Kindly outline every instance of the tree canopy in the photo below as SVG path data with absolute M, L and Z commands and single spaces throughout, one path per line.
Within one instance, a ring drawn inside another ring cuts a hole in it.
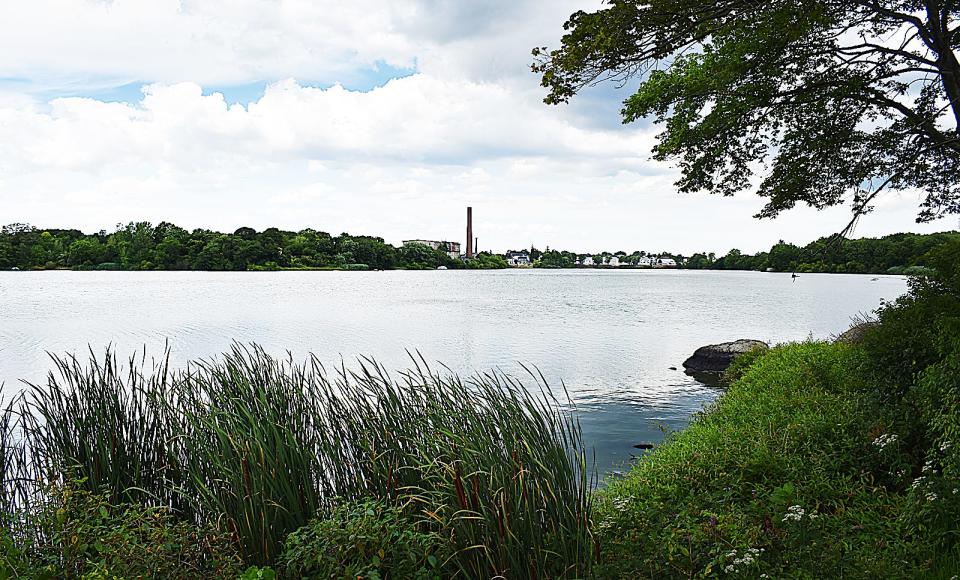
M 639 79 L 639 89 L 626 99 L 622 112 L 624 123 L 651 116 L 664 127 L 653 153 L 656 160 L 677 160 L 682 173 L 677 185 L 681 192 L 707 191 L 728 196 L 750 188 L 769 200 L 757 217 L 771 217 L 802 202 L 818 209 L 850 202 L 855 218 L 869 210 L 878 193 L 891 190 L 920 190 L 923 194 L 918 222 L 960 211 L 960 66 L 956 53 L 960 44 L 960 3 L 956 0 L 611 0 L 608 8 L 592 13 L 576 12 L 567 21 L 560 49 L 535 48 L 533 70 L 541 75 L 549 104 L 564 103 L 585 87 L 600 82 Z
M 269 228 L 261 232 L 243 226 L 231 234 L 202 229 L 188 231 L 167 221 L 154 226 L 146 221 L 118 225 L 113 233 L 102 231 L 89 235 L 74 229 L 57 229 L 41 230 L 27 224 L 10 224 L 0 228 L 0 269 L 53 269 L 60 268 L 114 270 L 214 270 L 335 269 L 434 269 L 439 267 L 481 269 L 508 267 L 504 259 L 483 252 L 469 260 L 454 259 L 444 252 L 422 244 L 408 244 L 398 248 L 386 243 L 383 238 L 343 233 L 337 236 L 310 228 L 295 232 Z

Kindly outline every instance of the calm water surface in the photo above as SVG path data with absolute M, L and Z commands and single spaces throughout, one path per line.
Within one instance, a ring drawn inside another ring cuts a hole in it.
M 456 372 L 467 374 L 497 368 L 518 376 L 525 375 L 519 363 L 537 366 L 551 385 L 565 384 L 580 410 L 584 431 L 601 471 L 621 467 L 635 454 L 634 443 L 660 441 L 664 431 L 684 427 L 691 415 L 720 394 L 673 370 L 700 345 L 742 338 L 755 338 L 772 342 L 828 337 L 845 329 L 855 314 L 874 310 L 882 299 L 894 299 L 907 289 L 901 277 L 803 274 L 793 283 L 789 274 L 690 271 L 511 270 L 501 271 L 209 273 L 205 272 L 0 272 L 0 378 L 7 395 L 19 388 L 19 380 L 41 381 L 50 367 L 46 352 L 85 354 L 88 344 L 98 351 L 112 343 L 122 355 L 147 346 L 149 352 L 160 353 L 168 340 L 176 363 L 214 355 L 229 348 L 232 341 L 257 342 L 276 355 L 289 350 L 298 358 L 310 351 L 331 364 L 369 354 L 392 370 L 408 366 L 406 350 L 419 350 L 428 361 L 440 361 Z

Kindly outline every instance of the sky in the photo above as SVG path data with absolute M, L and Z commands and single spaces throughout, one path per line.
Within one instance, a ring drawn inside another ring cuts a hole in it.
M 564 22 L 573 11 L 602 9 L 600 0 L 354 0 L 348 3 L 313 0 L 32 0 L 0 3 L 0 222 L 96 231 L 131 221 L 172 222 L 184 227 L 232 231 L 241 226 L 377 235 L 394 244 L 410 238 L 464 241 L 466 206 L 471 205 L 480 249 L 503 251 L 532 245 L 585 252 L 651 250 L 724 252 L 735 247 L 747 252 L 762 251 L 780 239 L 800 244 L 841 230 L 849 218 L 849 209 L 795 209 L 772 221 L 752 218 L 764 202 L 748 193 L 732 198 L 675 192 L 676 167 L 649 159 L 659 129 L 647 122 L 621 125 L 618 110 L 630 91 L 607 85 L 588 89 L 567 106 L 543 105 L 545 91 L 529 68 L 533 46 L 557 47 Z M 901 231 L 929 232 L 957 228 L 956 218 L 923 225 L 915 224 L 920 195 L 908 192 L 888 194 L 858 226 L 855 236 L 875 236 Z

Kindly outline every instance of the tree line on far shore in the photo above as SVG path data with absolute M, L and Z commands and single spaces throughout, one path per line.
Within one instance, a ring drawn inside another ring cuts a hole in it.
M 132 222 L 118 225 L 111 234 L 103 230 L 90 235 L 74 229 L 40 229 L 22 223 L 0 227 L 0 269 L 151 270 L 198 270 L 221 271 L 299 269 L 385 270 L 392 269 L 492 269 L 509 267 L 502 255 L 484 252 L 469 260 L 454 259 L 444 252 L 419 243 L 395 247 L 379 237 L 342 234 L 336 236 L 309 228 L 296 232 L 269 228 L 260 232 L 246 226 L 228 234 L 200 228 L 190 231 L 169 223 Z M 925 267 L 925 256 L 934 248 L 960 237 L 960 231 L 928 234 L 899 233 L 877 238 L 848 239 L 827 236 L 801 247 L 781 240 L 768 251 L 751 255 L 734 248 L 723 256 L 702 252 L 687 256 L 678 253 L 642 251 L 584 254 L 566 251 L 529 249 L 529 256 L 535 268 L 575 268 L 589 255 L 595 264 L 605 264 L 615 255 L 620 265 L 635 265 L 644 257 L 673 258 L 681 268 L 693 269 L 892 274 L 911 274 Z
M 933 249 L 953 240 L 960 240 L 960 231 L 928 234 L 899 233 L 877 238 L 846 239 L 835 236 L 821 238 L 804 246 L 798 246 L 781 240 L 768 251 L 751 255 L 734 248 L 719 258 L 715 253 L 700 252 L 689 256 L 668 252 L 601 252 L 597 254 L 585 254 L 549 249 L 541 251 L 531 247 L 530 257 L 535 267 L 550 268 L 575 268 L 589 255 L 595 264 L 604 264 L 616 255 L 621 266 L 635 265 L 644 257 L 672 258 L 684 269 L 743 270 L 793 272 L 903 274 L 916 273 L 926 267 L 926 256 Z
M 0 228 L 0 269 L 153 270 L 201 270 L 220 271 L 298 269 L 328 269 L 363 270 L 461 268 L 484 269 L 508 267 L 502 256 L 482 252 L 470 260 L 459 260 L 424 244 L 411 244 L 399 247 L 388 244 L 380 237 L 352 235 L 345 233 L 336 236 L 309 228 L 296 232 L 269 228 L 261 232 L 244 226 L 229 234 L 200 228 L 190 231 L 170 223 L 132 222 L 118 225 L 113 232 L 102 231 L 89 235 L 74 229 L 40 229 L 24 224 L 10 224 Z

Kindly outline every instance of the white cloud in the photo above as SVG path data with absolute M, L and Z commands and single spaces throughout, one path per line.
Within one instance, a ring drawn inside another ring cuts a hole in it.
M 406 237 L 462 238 L 463 206 L 474 204 L 481 246 L 500 250 L 534 243 L 582 250 L 674 248 L 681 251 L 765 248 L 780 237 L 801 242 L 838 230 L 846 221 L 846 213 L 797 211 L 774 223 L 751 220 L 762 201 L 748 196 L 729 199 L 674 194 L 674 170 L 647 160 L 656 130 L 643 123 L 621 128 L 615 119 L 622 94 L 606 88 L 590 92 L 571 107 L 545 107 L 538 81 L 528 70 L 530 47 L 556 43 L 563 21 L 574 9 L 599 7 L 597 1 L 497 0 L 478 4 L 441 0 L 322 2 L 307 0 L 34 0 L 0 4 L 0 80 L 0 176 L 0 223 L 27 221 L 48 227 L 108 228 L 124 220 L 174 221 L 186 227 L 302 227 L 383 235 L 395 243 Z M 882 211 L 867 219 L 861 234 L 911 229 L 917 201 L 907 196 L 884 199 Z M 367 91 L 345 89 L 365 78 L 378 66 L 415 67 L 418 72 Z M 235 105 L 216 89 L 248 83 L 266 87 L 261 98 Z M 123 102 L 107 102 L 94 93 L 133 81 L 144 83 L 143 94 Z M 66 99 L 46 95 L 80 94 Z
M 470 4 L 452 0 L 354 0 L 350 2 L 303 0 L 13 0 L 0 4 L 0 67 L 5 76 L 57 82 L 101 83 L 139 81 L 173 83 L 190 80 L 207 86 L 245 83 L 289 77 L 325 82 L 347 81 L 357 76 L 357 69 L 375 67 L 379 62 L 394 67 L 450 63 L 451 54 L 456 62 L 452 69 L 461 70 L 464 55 L 472 55 L 477 69 L 494 64 L 524 65 L 531 46 L 553 37 L 565 17 L 580 6 L 597 7 L 599 2 L 546 1 L 518 2 L 508 0 Z

